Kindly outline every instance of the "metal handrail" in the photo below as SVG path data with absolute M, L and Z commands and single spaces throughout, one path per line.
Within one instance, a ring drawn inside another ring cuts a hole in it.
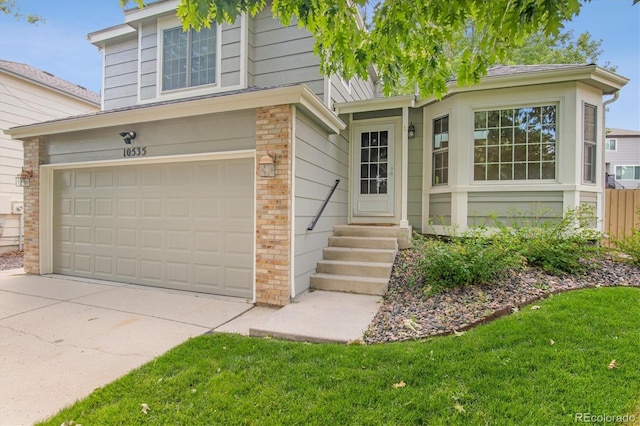
M 616 180 L 614 175 L 607 173 L 605 173 L 606 181 L 606 187 L 612 189 L 625 189 L 625 187 Z
M 308 227 L 307 230 L 310 231 L 314 229 L 319 219 L 327 205 L 331 197 L 335 191 L 340 181 L 339 179 L 336 179 L 335 183 L 328 194 L 322 205 Z

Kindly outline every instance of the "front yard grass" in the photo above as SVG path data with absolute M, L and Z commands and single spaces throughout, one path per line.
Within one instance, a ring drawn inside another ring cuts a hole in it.
M 576 413 L 606 416 L 633 415 L 640 403 L 640 289 L 616 287 L 583 290 L 560 294 L 539 303 L 539 310 L 527 305 L 516 313 L 458 336 L 439 337 L 420 341 L 364 346 L 359 345 L 309 344 L 218 334 L 194 338 L 64 410 L 43 424 L 58 426 L 68 420 L 86 425 L 147 424 L 159 425 L 328 424 L 338 425 L 401 424 L 528 424 L 547 425 L 574 424 Z M 141 413 L 141 404 L 148 404 L 148 414 Z M 609 368 L 615 358 L 616 368 Z

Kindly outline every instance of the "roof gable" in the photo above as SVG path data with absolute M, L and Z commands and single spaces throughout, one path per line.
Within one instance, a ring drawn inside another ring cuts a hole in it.
M 83 87 L 60 78 L 52 74 L 26 64 L 8 61 L 4 60 L 0 60 L 0 71 L 4 71 L 14 76 L 40 84 L 67 95 L 98 106 L 100 105 L 100 95 Z

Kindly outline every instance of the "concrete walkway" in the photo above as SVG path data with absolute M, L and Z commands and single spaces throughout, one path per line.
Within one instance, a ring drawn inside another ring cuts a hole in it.
M 115 283 L 59 277 L 26 276 L 21 270 L 0 271 L 0 425 L 21 425 L 43 420 L 61 409 L 192 337 L 212 331 L 320 342 L 345 342 L 360 339 L 378 309 L 380 297 L 316 291 L 302 295 L 293 303 L 279 310 L 255 307 L 243 300 Z

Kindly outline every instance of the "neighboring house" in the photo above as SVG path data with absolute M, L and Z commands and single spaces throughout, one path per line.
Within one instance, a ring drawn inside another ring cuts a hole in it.
M 56 77 L 51 74 L 25 64 L 0 60 L 0 130 L 5 130 L 12 127 L 81 114 L 100 111 L 100 96 L 82 87 Z M 16 177 L 21 171 L 23 160 L 23 150 L 21 141 L 13 139 L 0 131 L 0 252 L 17 249 L 20 241 L 20 216 L 23 206 L 23 194 L 22 187 L 16 187 Z
M 40 209 L 27 210 L 26 271 L 33 273 L 55 273 L 243 297 L 260 304 L 283 305 L 311 287 L 334 288 L 321 282 L 330 257 L 363 250 L 325 250 L 337 225 L 338 234 L 353 232 L 357 225 L 372 224 L 381 236 L 389 229 L 399 234 L 443 231 L 437 221 L 463 228 L 492 215 L 506 216 L 511 208 L 525 210 L 538 201 L 560 216 L 563 210 L 586 203 L 603 213 L 603 96 L 616 93 L 629 80 L 593 65 L 563 65 L 496 67 L 475 87 L 458 87 L 455 81 L 449 84 L 449 94 L 441 100 L 407 96 L 376 98 L 377 77 L 372 66 L 368 80 L 321 76 L 310 33 L 294 24 L 284 27 L 266 10 L 254 18 L 243 17 L 234 24 L 213 25 L 211 30 L 183 33 L 175 15 L 176 0 L 159 2 L 125 12 L 125 24 L 88 35 L 90 41 L 104 51 L 103 111 L 95 114 L 13 128 L 8 133 L 25 143 L 25 166 L 34 172 L 34 184 L 26 190 L 27 202 Z M 336 189 L 314 228 L 310 226 L 335 184 Z M 350 276 L 359 266 L 333 263 L 337 269 Z M 376 279 L 348 284 L 353 292 Z M 354 247 L 363 241 L 357 237 L 340 240 Z M 269 163 L 275 164 L 275 176 L 268 176 Z
M 636 130 L 625 130 L 621 129 L 607 128 L 606 132 L 605 147 L 605 168 L 607 176 L 607 187 L 622 189 L 623 188 L 630 189 L 640 188 L 640 131 Z

